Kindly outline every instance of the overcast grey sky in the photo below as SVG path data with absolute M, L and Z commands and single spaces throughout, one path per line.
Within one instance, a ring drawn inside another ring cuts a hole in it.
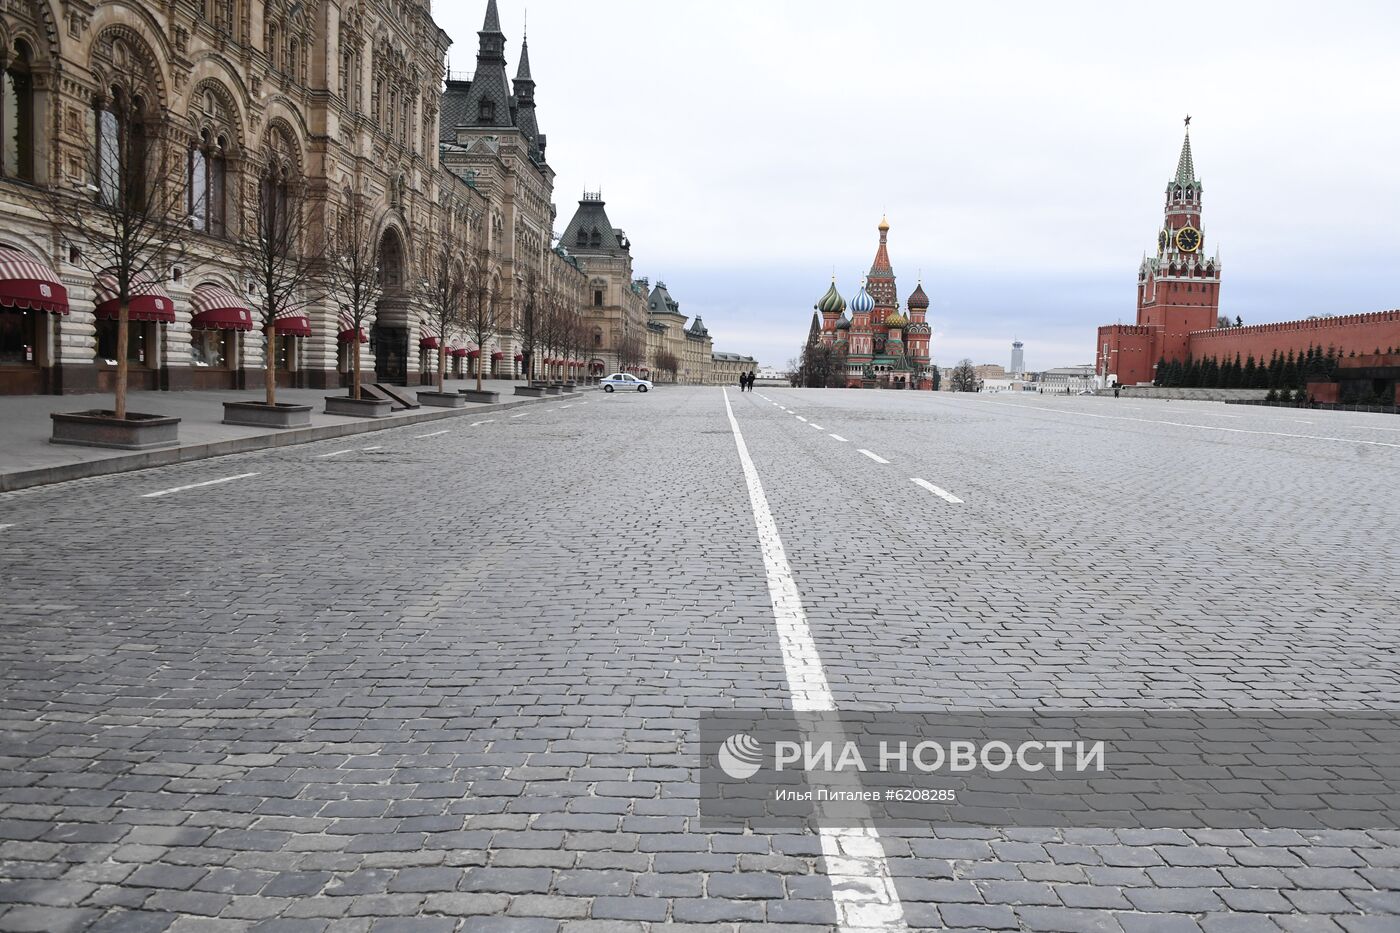
M 583 189 L 602 188 L 610 217 L 632 240 L 636 275 L 664 280 L 686 314 L 702 314 L 719 350 L 754 353 L 763 363 L 782 364 L 795 355 L 833 270 L 848 301 L 874 255 L 882 210 L 891 221 L 890 251 L 903 300 L 921 274 L 931 302 L 935 361 L 1008 362 L 1012 337 L 1022 338 L 1032 368 L 1092 361 L 1095 325 L 1133 319 L 1136 266 L 1160 227 L 1163 187 L 1174 170 L 1187 112 L 1204 196 L 1204 231 L 1223 257 L 1222 312 L 1255 323 L 1321 313 L 1352 313 L 1400 307 L 1400 4 L 1352 2 L 1181 4 L 775 0 L 533 0 L 529 5 L 531 60 L 563 230 Z M 452 69 L 471 70 L 486 0 L 435 4 L 435 17 L 453 38 Z M 499 0 L 511 75 L 518 60 L 524 3 Z

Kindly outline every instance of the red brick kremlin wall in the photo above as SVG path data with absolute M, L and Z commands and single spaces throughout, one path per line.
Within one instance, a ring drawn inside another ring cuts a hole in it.
M 1233 359 L 1236 354 L 1246 360 L 1251 354 L 1257 359 L 1269 359 L 1276 350 L 1284 356 L 1292 349 L 1295 354 L 1312 346 L 1323 348 L 1336 347 L 1344 357 L 1354 351 L 1358 356 L 1400 347 L 1400 309 L 1380 312 L 1228 328 L 1218 328 L 1192 332 L 1189 337 L 1189 351 L 1193 358 Z

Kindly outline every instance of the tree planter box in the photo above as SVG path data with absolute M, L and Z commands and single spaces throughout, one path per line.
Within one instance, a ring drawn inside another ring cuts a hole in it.
M 513 393 L 517 396 L 523 396 L 536 398 L 545 397 L 548 393 L 547 388 L 542 386 L 516 386 Z
M 458 390 L 465 401 L 476 403 L 494 404 L 498 402 L 500 395 L 498 391 L 467 389 Z
M 466 400 L 461 394 L 454 392 L 421 391 L 417 393 L 417 398 L 420 405 L 432 407 L 457 408 L 465 407 Z
M 551 384 L 546 389 L 548 395 L 555 396 L 563 394 L 563 388 L 561 384 Z
M 354 399 L 348 396 L 326 396 L 325 414 L 372 418 L 388 418 L 392 412 L 392 405 L 390 401 L 371 398 Z
M 78 413 L 52 413 L 52 443 L 132 450 L 143 450 L 175 446 L 178 442 L 178 418 L 130 412 L 122 419 L 115 418 L 111 410 L 92 410 Z
M 571 381 L 564 384 L 563 389 L 565 393 L 574 393 L 577 388 L 577 384 Z
M 311 426 L 311 406 L 282 403 L 270 406 L 263 402 L 248 401 L 244 402 L 223 402 L 225 414 L 223 424 L 285 429 Z

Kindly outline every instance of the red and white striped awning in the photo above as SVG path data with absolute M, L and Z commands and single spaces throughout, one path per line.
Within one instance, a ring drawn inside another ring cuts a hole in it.
M 21 310 L 33 310 L 66 315 L 69 311 L 66 288 L 60 283 L 56 274 L 47 264 L 15 249 L 0 247 L 0 307 L 9 307 Z
M 431 350 L 437 349 L 440 344 L 440 339 L 436 336 L 425 336 L 420 339 L 420 349 Z
M 457 357 L 466 357 L 478 355 L 479 351 L 471 350 L 463 347 L 461 348 L 454 348 L 450 351 L 452 356 Z
M 275 332 L 279 335 L 305 337 L 311 336 L 312 332 L 309 321 L 304 312 L 299 309 L 280 311 L 274 319 Z
M 253 316 L 245 301 L 228 288 L 214 283 L 203 283 L 194 288 L 191 301 L 193 313 L 190 325 L 195 329 L 248 331 L 253 329 Z
M 363 344 L 368 342 L 368 336 L 363 328 L 356 328 L 354 320 L 352 315 L 342 310 L 339 314 L 338 319 L 339 326 L 338 339 L 339 343 L 353 343 L 358 335 L 358 341 Z
M 174 303 L 160 285 L 143 276 L 138 276 L 131 284 L 128 299 L 128 321 L 149 321 L 161 323 L 173 323 L 175 319 Z M 120 311 L 119 290 L 115 273 L 107 272 L 98 275 L 95 314 L 98 319 L 117 319 Z
M 499 361 L 504 359 L 504 353 L 500 350 L 491 352 L 491 359 L 494 361 Z

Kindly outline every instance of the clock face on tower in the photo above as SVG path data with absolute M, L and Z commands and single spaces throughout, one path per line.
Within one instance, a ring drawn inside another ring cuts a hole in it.
M 1193 227 L 1187 226 L 1178 231 L 1176 238 L 1176 244 L 1178 248 L 1185 252 L 1194 252 L 1201 246 L 1201 233 Z
M 1168 232 L 1164 229 L 1159 232 L 1159 253 L 1165 251 L 1167 245 L 1169 240 Z

